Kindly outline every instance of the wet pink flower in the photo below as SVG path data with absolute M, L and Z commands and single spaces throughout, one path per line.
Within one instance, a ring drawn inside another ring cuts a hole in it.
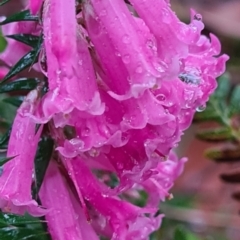
M 32 199 L 31 192 L 32 179 L 35 153 L 42 130 L 41 126 L 36 134 L 35 129 L 36 124 L 29 118 L 22 116 L 21 111 L 32 111 L 36 97 L 33 91 L 26 98 L 20 108 L 15 118 L 11 132 L 11 135 L 8 146 L 7 157 L 13 157 L 13 159 L 4 164 L 2 171 L 1 169 L 0 184 L 0 207 L 3 211 L 22 215 L 27 212 L 34 216 L 39 216 L 43 215 L 47 212 L 38 206 L 37 202 Z
M 127 202 L 122 200 L 116 196 L 107 195 L 109 191 L 105 185 L 99 182 L 91 172 L 89 168 L 84 164 L 85 159 L 77 158 L 72 159 L 65 159 L 68 172 L 74 183 L 79 192 L 83 195 L 86 202 L 89 210 L 91 219 L 95 221 L 95 225 L 101 224 L 99 227 L 103 233 L 113 237 L 111 239 L 117 240 L 120 239 L 146 239 L 151 231 L 158 227 L 161 221 L 161 215 L 155 218 L 147 217 L 144 215 L 147 213 L 155 213 L 157 209 L 142 209 Z M 91 214 L 95 213 L 96 212 L 102 216 L 102 219 L 95 219 Z M 135 224 L 139 226 L 150 225 L 150 229 L 148 228 L 139 228 L 134 226 Z
M 49 211 L 45 217 L 48 225 L 48 229 L 53 239 L 64 240 L 84 240 L 86 239 L 97 240 L 98 238 L 91 226 L 87 221 L 85 217 L 82 209 L 79 204 L 77 200 L 68 188 L 67 182 L 61 174 L 56 163 L 52 160 L 45 175 L 45 179 L 41 188 L 40 192 L 40 196 L 41 202 L 43 206 L 49 209 Z
M 68 114 L 75 108 L 81 111 L 96 115 L 102 114 L 104 110 L 104 106 L 101 102 L 99 93 L 97 87 L 96 78 L 92 64 L 87 42 L 81 34 L 80 28 L 77 25 L 77 20 L 75 16 L 75 1 L 73 0 L 67 2 L 61 1 L 45 1 L 44 6 L 44 17 L 43 21 L 45 53 L 47 57 L 47 66 L 49 66 L 46 75 L 48 77 L 49 85 L 49 91 L 44 97 L 39 106 L 39 110 L 35 114 L 35 118 L 37 121 L 46 122 L 50 120 L 54 115 L 60 113 L 60 115 Z M 68 14 L 67 19 L 64 13 Z
M 11 170 L 19 172 L 25 171 L 27 176 L 31 175 L 33 162 L 25 169 L 17 164 L 20 157 L 23 164 L 33 159 L 40 132 L 33 135 L 35 123 L 48 124 L 46 130 L 56 143 L 54 157 L 58 159 L 59 168 L 53 158 L 50 162 L 40 193 L 41 202 L 48 210 L 46 218 L 53 239 L 97 239 L 99 235 L 115 240 L 144 240 L 160 226 L 163 215 L 157 215 L 159 202 L 171 197 L 170 190 L 176 179 L 181 173 L 186 159 L 178 159 L 173 152 L 185 130 L 190 126 L 195 112 L 203 110 L 206 103 L 216 87 L 216 80 L 225 70 L 226 55 L 219 56 L 221 47 L 217 37 L 210 35 L 210 39 L 200 34 L 204 27 L 200 15 L 191 10 L 191 22 L 187 24 L 181 22 L 171 8 L 168 0 L 131 0 L 132 7 L 121 0 L 86 0 L 77 5 L 75 0 L 53 0 L 37 1 L 31 0 L 29 4 L 32 14 L 38 13 L 42 5 L 41 20 L 44 38 L 39 64 L 48 84 L 48 90 L 44 96 L 36 102 L 31 109 L 20 108 L 14 123 L 19 125 L 18 129 L 26 129 L 22 135 L 25 142 L 30 141 L 25 135 L 34 136 L 31 140 L 31 158 L 27 157 L 29 149 L 20 144 L 15 148 L 17 128 L 12 132 L 7 156 L 18 155 L 6 165 L 0 181 L 5 182 Z M 6 208 L 8 202 L 15 203 L 15 193 L 30 189 L 31 177 L 19 187 L 18 178 L 13 179 L 11 183 L 18 190 L 8 195 L 9 185 L 2 189 L 4 202 L 1 207 Z M 148 196 L 144 208 L 136 205 L 140 190 L 146 192 Z M 22 46 L 16 46 L 17 50 L 22 51 Z M 2 54 L 3 60 L 8 58 Z M 19 209 L 13 212 L 20 213 Z

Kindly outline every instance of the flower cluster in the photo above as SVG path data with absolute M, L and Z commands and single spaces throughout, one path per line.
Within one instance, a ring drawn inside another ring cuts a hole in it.
M 200 15 L 192 11 L 190 24 L 183 24 L 171 9 L 169 0 L 131 0 L 127 3 L 122 0 L 86 0 L 82 1 L 68 0 L 29 0 L 30 13 L 39 15 L 40 22 L 18 22 L 5 25 L 2 30 L 5 35 L 20 33 L 31 34 L 43 34 L 43 44 L 38 64 L 33 66 L 47 79 L 48 90 L 43 96 L 41 86 L 30 92 L 18 110 L 13 126 L 6 156 L 15 158 L 5 164 L 0 179 L 0 206 L 2 210 L 22 214 L 26 211 L 35 216 L 45 215 L 52 238 L 58 240 L 89 239 L 93 240 L 103 236 L 116 240 L 148 239 L 149 234 L 159 228 L 163 215 L 157 214 L 159 202 L 171 197 L 169 191 L 174 181 L 181 173 L 186 159 L 178 160 L 173 152 L 179 141 L 184 130 L 190 126 L 195 111 L 201 111 L 209 97 L 216 87 L 216 78 L 224 72 L 227 55 L 220 56 L 220 43 L 214 35 L 210 35 L 210 39 L 202 35 L 203 24 Z M 33 173 L 34 157 L 41 134 L 47 134 L 54 138 L 55 150 L 45 175 L 39 194 L 41 206 L 31 197 L 31 188 Z M 28 46 L 10 39 L 6 51 L 0 55 L 1 59 L 11 67 L 28 51 Z M 148 196 L 143 207 L 138 206 L 141 191 L 145 191 Z M 36 124 L 40 125 L 36 132 Z

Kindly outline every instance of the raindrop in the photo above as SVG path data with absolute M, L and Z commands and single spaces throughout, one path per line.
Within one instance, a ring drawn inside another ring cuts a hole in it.
M 86 136 L 85 137 L 89 136 L 90 129 L 88 127 L 84 127 L 86 128 L 82 131 L 82 136 Z
M 205 105 L 201 105 L 197 107 L 196 110 L 198 112 L 203 112 L 206 108 L 206 106 Z
M 164 94 L 158 94 L 156 97 L 156 99 L 160 101 L 164 101 L 166 98 Z
M 143 70 L 141 66 L 138 66 L 136 69 L 137 74 L 138 73 L 142 73 Z
M 153 49 L 155 47 L 154 42 L 150 39 L 149 39 L 146 44 L 147 44 L 147 47 L 151 49 Z
M 118 169 L 123 169 L 124 166 L 123 165 L 121 162 L 118 162 L 117 165 Z
M 59 75 L 61 74 L 61 70 L 56 70 L 56 74 Z
M 128 55 L 124 55 L 122 58 L 123 62 L 126 64 L 130 63 L 130 56 Z
M 100 153 L 99 150 L 98 150 L 94 148 L 93 148 L 89 150 L 89 154 L 91 157 L 95 157 L 99 156 Z
M 106 16 L 107 15 L 107 11 L 105 9 L 100 12 L 100 16 Z
M 118 52 L 116 52 L 115 55 L 119 57 L 122 55 Z
M 126 44 L 130 43 L 130 39 L 129 35 L 124 35 L 122 39 L 122 42 Z

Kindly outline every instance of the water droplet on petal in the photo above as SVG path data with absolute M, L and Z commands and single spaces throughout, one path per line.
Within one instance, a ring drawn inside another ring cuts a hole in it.
M 197 107 L 196 110 L 198 112 L 203 112 L 206 108 L 206 106 L 205 105 L 201 105 Z
M 136 70 L 137 73 L 142 73 L 143 70 L 141 66 L 138 66 Z
M 118 169 L 123 169 L 123 164 L 120 162 L 118 162 L 117 165 Z
M 59 75 L 61 74 L 61 70 L 59 68 L 57 71 L 56 69 L 56 74 Z
M 100 12 L 100 16 L 106 16 L 107 15 L 107 11 L 105 9 Z
M 130 39 L 129 35 L 124 35 L 122 39 L 122 42 L 126 44 L 130 43 Z
M 122 58 L 123 62 L 126 64 L 130 63 L 130 55 L 124 55 Z
M 82 131 L 82 134 L 81 135 L 86 137 L 89 136 L 90 129 L 87 127 Z
M 99 150 L 98 150 L 94 148 L 93 148 L 88 151 L 88 152 L 91 157 L 95 157 L 99 156 L 100 153 Z
M 161 94 L 158 94 L 156 97 L 156 99 L 160 101 L 164 101 L 166 99 L 165 95 Z
M 122 55 L 118 52 L 116 52 L 115 55 L 119 57 Z

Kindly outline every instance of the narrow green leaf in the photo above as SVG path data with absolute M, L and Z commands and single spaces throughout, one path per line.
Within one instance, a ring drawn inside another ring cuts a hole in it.
M 36 78 L 21 78 L 19 79 L 18 79 L 9 83 L 3 84 L 5 85 L 0 85 L 0 93 L 12 92 L 13 91 L 31 90 L 35 89 L 40 81 Z
M 46 222 L 34 217 L 32 217 L 29 215 L 20 216 L 12 214 L 8 214 L 0 212 L 0 239 L 3 240 L 22 240 L 26 239 L 31 240 L 50 240 L 48 232 L 44 230 L 43 224 Z
M 31 66 L 36 62 L 37 62 L 37 60 L 39 53 L 40 53 L 43 41 L 43 33 L 41 33 L 39 37 L 38 41 L 36 45 L 35 50 L 33 57 L 33 60 Z
M 3 99 L 2 101 L 6 103 L 10 104 L 16 107 L 20 107 L 21 103 L 22 104 L 24 97 L 22 96 L 19 96 L 15 97 L 8 97 Z
M 52 155 L 54 144 L 54 143 L 53 139 L 46 136 L 43 136 L 40 141 L 35 159 L 35 194 L 37 195 L 40 188 L 42 184 L 48 165 Z
M 201 140 L 212 142 L 226 141 L 231 139 L 232 137 L 231 130 L 228 128 L 222 127 L 218 127 L 220 128 L 206 129 L 200 129 L 196 134 L 197 138 Z
M 221 122 L 221 118 L 220 117 L 212 108 L 208 107 L 207 107 L 205 111 L 201 112 L 196 112 L 194 116 L 194 120 L 195 124 L 197 122 L 204 122 L 208 121 Z
M 4 21 L 0 22 L 0 25 L 8 24 L 8 23 L 20 21 L 37 21 L 39 20 L 38 16 L 31 15 L 30 11 L 29 10 L 26 10 L 19 12 L 12 15 L 5 19 Z
M 225 163 L 231 162 L 240 161 L 240 148 L 237 146 L 224 145 L 224 146 L 214 148 L 210 148 L 205 151 L 205 156 L 211 159 L 216 161 L 217 162 L 227 162 Z
M 230 81 L 229 76 L 227 73 L 218 79 L 218 86 L 215 92 L 210 98 L 209 102 L 207 103 L 207 107 L 204 111 L 200 113 L 196 113 L 194 117 L 194 121 L 197 122 L 209 121 L 213 121 L 217 122 L 226 126 L 229 126 L 229 109 L 227 105 L 227 101 L 226 101 L 229 95 L 230 89 Z
M 35 47 L 36 47 L 39 41 L 39 36 L 31 35 L 33 34 L 15 34 L 13 35 L 7 35 L 6 37 L 10 38 L 25 44 L 29 46 L 34 48 Z
M 36 63 L 35 62 L 36 49 L 33 49 L 25 55 L 12 67 L 8 73 L 0 83 L 0 85 L 2 84 L 11 78 L 25 69 L 30 66 L 31 66 L 32 63 Z
M 0 6 L 2 6 L 11 0 L 3 0 L 1 1 L 0 2 Z
M 2 166 L 9 161 L 16 157 L 17 156 L 12 156 L 14 157 L 2 158 L 0 160 L 0 168 Z

